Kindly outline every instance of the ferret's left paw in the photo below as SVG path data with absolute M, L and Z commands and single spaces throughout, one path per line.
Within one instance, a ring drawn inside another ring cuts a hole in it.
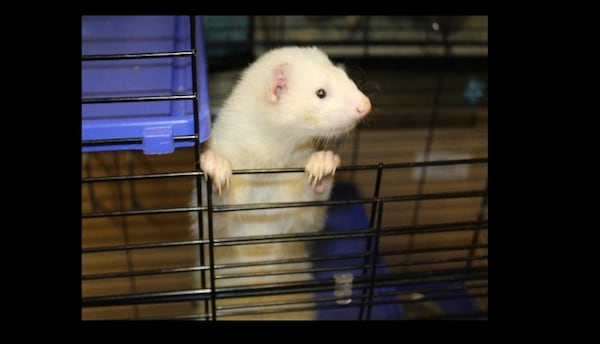
M 210 176 L 213 181 L 213 187 L 216 194 L 220 196 L 223 190 L 229 187 L 232 170 L 230 162 L 225 158 L 211 150 L 208 150 L 202 153 L 200 158 L 201 168 L 205 172 L 205 177 Z
M 309 174 L 309 180 L 315 192 L 320 193 L 324 191 L 324 187 L 321 182 L 323 178 L 330 175 L 333 176 L 337 168 L 341 165 L 341 160 L 339 156 L 331 151 L 319 151 L 312 154 L 304 170 Z

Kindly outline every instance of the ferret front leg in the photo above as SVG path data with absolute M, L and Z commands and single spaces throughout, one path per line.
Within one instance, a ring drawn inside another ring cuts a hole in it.
M 229 185 L 232 172 L 231 164 L 228 160 L 212 150 L 209 149 L 200 155 L 201 170 L 205 173 L 205 179 L 209 175 L 213 182 L 213 187 L 216 193 L 220 196 L 222 191 L 226 189 Z
M 335 170 L 340 166 L 341 160 L 339 156 L 331 151 L 327 151 L 317 151 L 311 155 L 308 162 L 305 167 L 305 171 L 309 174 L 309 181 L 313 189 L 317 193 L 321 193 L 326 189 L 322 182 L 323 178 L 335 174 Z

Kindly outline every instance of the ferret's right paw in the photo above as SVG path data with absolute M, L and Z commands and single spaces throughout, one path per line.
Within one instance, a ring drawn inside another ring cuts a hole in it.
M 310 157 L 308 162 L 305 167 L 305 171 L 309 174 L 309 181 L 313 189 L 317 193 L 322 193 L 325 189 L 322 183 L 323 178 L 334 175 L 337 167 L 340 166 L 341 161 L 339 156 L 331 151 L 319 151 L 313 153 Z
M 216 153 L 211 150 L 208 150 L 201 154 L 200 158 L 201 168 L 205 174 L 205 179 L 208 175 L 212 179 L 214 191 L 220 196 L 223 190 L 224 190 L 229 186 L 232 170 L 230 163 L 227 159 Z

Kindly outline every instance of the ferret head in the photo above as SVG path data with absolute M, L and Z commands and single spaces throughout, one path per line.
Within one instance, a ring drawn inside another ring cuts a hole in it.
M 323 51 L 315 48 L 286 47 L 272 50 L 262 56 L 247 70 L 245 78 L 259 83 L 251 86 L 262 94 L 259 101 L 262 105 L 264 121 L 282 131 L 305 137 L 331 137 L 346 133 L 354 128 L 371 110 L 370 100 L 362 93 L 348 76 L 342 67 L 334 65 Z

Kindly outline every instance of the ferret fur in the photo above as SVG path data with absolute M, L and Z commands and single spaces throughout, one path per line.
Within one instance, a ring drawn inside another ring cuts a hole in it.
M 286 47 L 271 50 L 260 57 L 244 71 L 213 124 L 211 135 L 200 158 L 202 170 L 213 180 L 213 204 L 220 205 L 328 200 L 333 183 L 332 176 L 341 159 L 332 151 L 317 150 L 315 143 L 345 135 L 371 110 L 370 101 L 348 77 L 343 68 L 333 64 L 325 53 L 315 47 Z M 294 233 L 320 232 L 324 224 L 326 208 L 321 206 L 212 213 L 214 239 Z M 305 241 L 284 243 L 220 246 L 214 249 L 215 265 L 256 262 L 284 259 L 309 258 L 309 248 Z M 216 279 L 216 288 L 302 281 L 312 281 L 311 262 L 294 263 L 216 270 L 216 277 L 229 274 L 252 273 L 253 277 Z M 281 313 L 269 313 L 272 308 L 264 306 L 255 309 L 265 315 L 253 314 L 228 318 L 226 309 L 222 309 L 220 319 L 315 319 L 315 310 Z M 248 297 L 235 300 L 217 299 L 217 307 L 238 304 L 271 303 L 294 300 L 312 300 L 312 293 Z M 232 170 L 268 168 L 293 168 L 304 167 L 306 173 L 231 174 Z M 192 213 L 192 232 L 198 234 L 197 215 Z M 259 275 L 292 270 L 302 271 L 292 274 Z M 296 307 L 311 308 L 315 303 L 307 302 Z M 197 205 L 195 189 L 191 204 Z M 206 205 L 206 193 L 203 198 Z

